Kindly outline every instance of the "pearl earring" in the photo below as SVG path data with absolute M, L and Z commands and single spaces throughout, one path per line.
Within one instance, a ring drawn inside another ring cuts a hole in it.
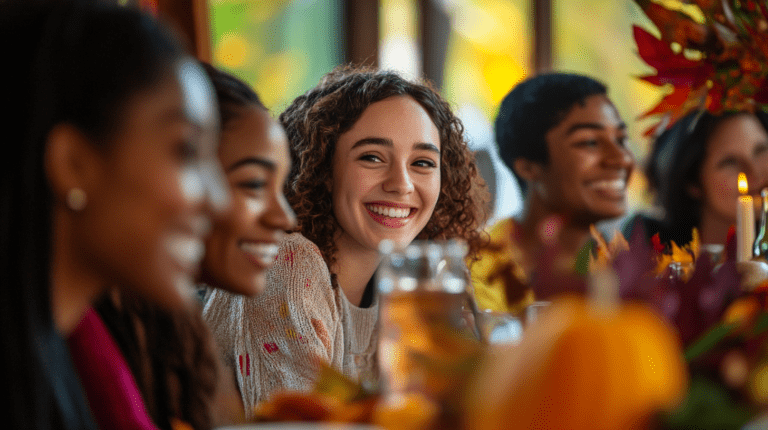
M 87 203 L 87 197 L 85 192 L 83 189 L 75 187 L 75 188 L 70 189 L 67 195 L 67 204 L 70 209 L 74 211 L 80 211 L 84 209 Z

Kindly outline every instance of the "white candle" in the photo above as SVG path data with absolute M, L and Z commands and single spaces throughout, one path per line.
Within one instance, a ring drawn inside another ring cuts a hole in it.
M 748 195 L 748 185 L 745 173 L 740 173 L 738 179 L 738 187 L 740 194 L 737 207 L 736 233 L 737 247 L 736 258 L 737 262 L 748 261 L 752 259 L 752 249 L 754 241 L 755 227 L 755 218 L 753 200 L 752 196 Z

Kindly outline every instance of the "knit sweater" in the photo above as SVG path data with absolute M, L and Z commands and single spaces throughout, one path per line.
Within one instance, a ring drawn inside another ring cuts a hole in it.
M 341 289 L 332 284 L 330 271 L 316 245 L 297 232 L 287 236 L 281 243 L 275 263 L 266 273 L 266 291 L 260 296 L 250 298 L 215 289 L 206 300 L 204 316 L 222 350 L 225 362 L 234 367 L 247 415 L 251 414 L 254 406 L 277 391 L 286 390 L 306 391 L 311 389 L 316 377 L 319 362 L 325 362 L 352 379 L 369 378 L 375 376 L 376 327 L 378 319 L 378 298 L 370 308 L 360 308 L 350 303 Z

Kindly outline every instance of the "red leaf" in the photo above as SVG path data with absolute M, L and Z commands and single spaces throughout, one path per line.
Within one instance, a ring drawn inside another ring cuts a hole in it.
M 723 90 L 722 86 L 719 82 L 715 82 L 712 88 L 708 91 L 707 98 L 705 104 L 705 108 L 709 111 L 715 113 L 721 112 L 723 108 Z
M 638 53 L 645 62 L 658 70 L 676 69 L 695 68 L 700 66 L 700 62 L 687 59 L 684 55 L 675 53 L 670 47 L 668 42 L 658 39 L 654 36 L 636 24 L 633 28 L 634 37 L 638 48 Z
M 659 233 L 657 233 L 652 236 L 651 240 L 652 242 L 653 248 L 657 253 L 661 253 L 665 250 L 665 245 L 661 242 L 660 238 Z
M 695 46 L 699 46 L 704 43 L 708 35 L 708 27 L 692 20 L 690 16 L 682 12 L 671 10 L 657 3 L 648 1 L 642 2 L 641 7 L 650 20 L 655 24 L 661 35 L 661 39 L 668 43 L 673 42 L 677 43 L 684 48 Z
M 754 99 L 757 103 L 764 104 L 768 104 L 768 80 L 763 80 L 759 87 L 758 91 L 754 95 Z
M 662 86 L 667 84 L 671 84 L 676 87 L 686 86 L 691 87 L 698 87 L 704 84 L 711 75 L 712 68 L 711 65 L 700 63 L 695 68 L 673 69 L 660 69 L 656 75 L 641 77 L 641 79 L 658 86 Z
M 663 113 L 674 110 L 683 105 L 683 104 L 687 99 L 691 91 L 691 87 L 675 87 L 673 92 L 664 97 L 655 107 L 641 115 L 639 119 L 645 118 L 652 115 Z
M 661 125 L 662 124 L 658 123 L 655 125 L 650 127 L 643 131 L 642 135 L 646 138 L 651 138 L 655 136 L 657 136 L 657 131 Z
M 644 29 L 634 24 L 633 29 L 633 34 L 638 48 L 638 52 L 641 58 L 652 67 L 657 68 L 657 70 L 666 58 L 675 54 L 668 45 L 655 37 Z
M 761 3 L 760 5 L 759 3 L 759 8 L 764 18 L 768 20 L 768 9 L 766 6 L 766 5 Z

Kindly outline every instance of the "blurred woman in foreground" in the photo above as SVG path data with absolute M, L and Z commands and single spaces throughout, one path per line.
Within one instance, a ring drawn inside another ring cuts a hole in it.
M 287 140 L 281 125 L 272 118 L 255 93 L 249 86 L 235 77 L 207 65 L 203 66 L 215 89 L 222 124 L 218 157 L 227 178 L 231 195 L 231 205 L 228 211 L 215 219 L 206 243 L 206 250 L 199 279 L 208 293 L 215 287 L 246 296 L 259 295 L 265 287 L 264 272 L 273 262 L 277 243 L 296 222 L 283 193 L 283 187 L 290 165 Z M 150 414 L 161 429 L 172 429 L 174 421 L 181 420 L 196 429 L 207 429 L 243 420 L 242 402 L 235 386 L 235 369 L 223 366 L 197 303 L 192 306 L 170 311 L 144 299 L 127 294 L 112 296 L 100 303 L 99 310 L 118 340 L 146 398 Z
M 122 355 L 90 304 L 113 284 L 173 309 L 187 304 L 202 249 L 208 213 L 224 204 L 227 196 L 215 158 L 217 121 L 210 86 L 200 68 L 185 55 L 174 38 L 152 19 L 131 9 L 88 6 L 59 2 L 52 4 L 0 4 L 0 34 L 8 67 L 3 101 L 12 108 L 3 119 L 7 152 L 0 167 L 1 187 L 0 235 L 3 249 L 0 259 L 0 284 L 5 289 L 0 308 L 3 401 L 9 412 L 2 418 L 13 428 L 95 428 L 91 412 L 100 428 L 153 428 L 135 383 Z M 11 156 L 11 149 L 22 152 L 20 156 Z M 62 339 L 69 337 L 69 349 Z

